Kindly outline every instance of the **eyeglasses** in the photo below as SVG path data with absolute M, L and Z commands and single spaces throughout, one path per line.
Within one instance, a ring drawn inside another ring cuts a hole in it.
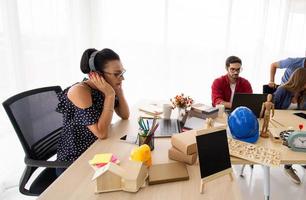
M 121 78 L 125 75 L 123 74 L 127 71 L 124 69 L 120 72 L 114 73 L 112 73 L 104 71 L 102 72 L 108 74 L 113 75 L 117 78 Z
M 244 69 L 241 67 L 239 68 L 229 68 L 230 72 L 238 72 L 238 73 L 242 71 Z

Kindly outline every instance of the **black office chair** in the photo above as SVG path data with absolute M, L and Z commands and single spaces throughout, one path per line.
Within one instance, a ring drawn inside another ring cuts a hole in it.
M 19 183 L 19 191 L 23 194 L 33 196 L 39 195 L 57 178 L 55 170 L 57 168 L 66 168 L 72 163 L 56 161 L 48 161 L 57 151 L 57 145 L 62 129 L 62 114 L 55 111 L 58 103 L 57 93 L 62 91 L 61 86 L 53 86 L 51 87 L 46 87 L 23 92 L 13 96 L 3 102 L 3 105 L 9 118 L 22 145 L 25 155 L 25 159 L 24 159 L 26 166 Z M 45 167 L 45 169 L 37 176 L 28 189 L 24 188 L 34 172 L 39 167 Z

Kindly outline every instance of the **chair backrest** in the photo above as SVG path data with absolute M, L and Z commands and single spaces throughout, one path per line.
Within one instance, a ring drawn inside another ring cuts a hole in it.
M 61 132 L 63 121 L 62 114 L 56 112 L 56 108 L 59 101 L 56 93 L 62 92 L 61 86 L 50 86 L 52 87 L 47 87 L 35 89 L 17 94 L 4 101 L 3 105 L 9 118 L 22 145 L 27 157 L 39 160 L 46 160 L 56 153 L 57 149 L 57 143 Z
M 273 94 L 276 90 L 279 85 L 275 85 L 277 86 L 274 88 L 269 87 L 269 85 L 267 84 L 265 85 L 263 85 L 263 94 Z

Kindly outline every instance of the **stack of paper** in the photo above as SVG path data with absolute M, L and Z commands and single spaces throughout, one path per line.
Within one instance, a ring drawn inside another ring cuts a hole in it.
M 208 106 L 204 104 L 198 103 L 200 104 L 196 104 L 192 105 L 190 112 L 190 116 L 193 116 L 204 119 L 209 118 L 214 118 L 218 117 L 218 113 L 219 109 L 214 107 Z
M 157 116 L 163 113 L 162 110 L 163 109 L 153 104 L 148 104 L 150 105 L 144 105 L 139 107 L 139 110 L 145 113 L 146 114 L 153 116 Z
M 192 105 L 191 110 L 195 110 L 193 111 L 201 113 L 206 114 L 211 114 L 217 112 L 218 112 L 218 108 L 217 108 L 203 104 L 199 103 L 200 104 L 196 104 Z
M 110 162 L 118 164 L 120 163 L 119 159 L 114 155 L 111 153 L 105 153 L 103 154 L 96 154 L 93 159 L 89 161 L 89 164 L 95 169 L 100 168 L 104 166 L 108 163 Z

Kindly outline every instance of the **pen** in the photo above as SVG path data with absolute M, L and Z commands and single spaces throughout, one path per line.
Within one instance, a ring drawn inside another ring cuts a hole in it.
M 150 132 L 150 135 L 154 134 L 159 125 L 159 123 L 157 123 L 152 129 Z
M 141 120 L 139 120 L 138 123 L 141 129 L 144 130 L 144 128 L 141 122 Z
M 146 120 L 147 124 L 148 130 L 150 130 L 150 128 L 148 120 Z
M 146 127 L 145 123 L 144 122 L 143 118 L 141 118 L 141 122 L 143 126 L 144 130 L 148 130 Z
M 155 127 L 151 130 L 147 138 L 145 139 L 144 144 L 148 144 L 151 140 L 155 132 L 159 125 L 158 122 Z

